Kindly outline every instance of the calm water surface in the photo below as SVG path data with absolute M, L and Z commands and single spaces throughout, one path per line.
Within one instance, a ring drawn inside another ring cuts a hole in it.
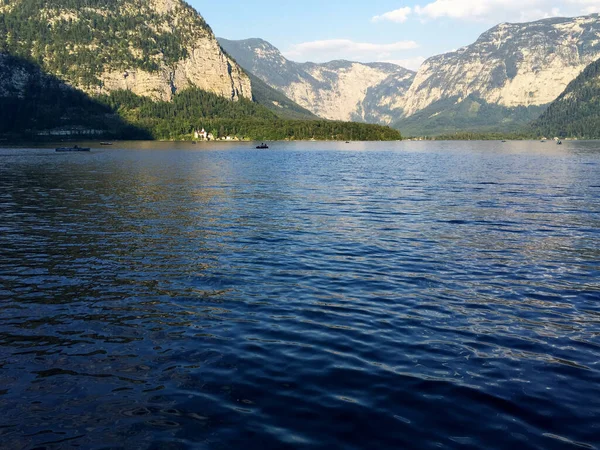
M 207 147 L 178 144 L 120 144 L 88 154 L 59 155 L 48 149 L 0 149 L 0 446 L 4 449 L 226 449 L 230 448 L 425 449 L 527 449 L 600 448 L 600 143 L 441 143 L 406 143 L 382 144 L 276 144 L 261 153 L 244 144 Z

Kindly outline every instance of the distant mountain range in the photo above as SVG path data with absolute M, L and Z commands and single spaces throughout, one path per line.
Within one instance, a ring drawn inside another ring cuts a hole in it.
M 397 115 L 390 107 L 390 98 L 402 97 L 412 84 L 415 73 L 393 64 L 379 63 L 366 64 L 346 61 L 335 61 L 323 64 L 293 62 L 285 58 L 279 50 L 269 43 L 260 39 L 253 39 L 234 41 L 219 38 L 219 42 L 225 51 L 232 56 L 247 71 L 251 73 L 298 104 L 320 117 L 333 120 L 350 120 L 386 124 L 390 124 Z
M 481 131 L 513 131 L 537 118 L 586 67 L 600 57 L 600 17 L 594 14 L 576 18 L 556 18 L 521 24 L 501 24 L 486 32 L 473 44 L 450 53 L 433 57 L 425 61 L 417 73 L 389 64 L 368 64 L 339 61 L 324 64 L 296 63 L 288 60 L 272 45 L 259 39 L 239 41 L 219 40 L 220 44 L 242 67 L 308 110 L 324 118 L 341 118 L 393 125 L 408 135 L 436 135 L 460 130 Z
M 399 139 L 401 134 L 389 128 L 373 125 L 325 122 L 241 68 L 220 46 L 211 29 L 198 12 L 181 0 L 2 0 L 0 6 L 0 134 L 31 137 L 50 136 L 96 135 L 175 139 L 189 138 L 205 127 L 214 137 L 257 139 Z
M 276 124 L 277 133 L 260 134 L 260 128 L 241 121 L 258 119 L 263 125 L 276 120 L 300 120 L 317 123 L 320 119 L 390 125 L 413 137 L 458 132 L 515 132 L 533 122 L 533 129 L 560 129 L 567 134 L 589 136 L 595 133 L 584 128 L 595 122 L 595 63 L 600 57 L 600 18 L 597 14 L 575 18 L 556 18 L 521 24 L 500 24 L 485 33 L 472 45 L 426 60 L 417 73 L 393 64 L 340 61 L 319 64 L 294 62 L 285 58 L 278 49 L 260 38 L 240 41 L 218 40 L 200 14 L 181 0 L 6 0 L 0 2 L 0 105 L 18 109 L 19 113 L 6 119 L 33 129 L 60 125 L 61 120 L 82 128 L 101 122 L 108 128 L 130 130 L 133 123 L 143 135 L 176 137 L 209 118 L 219 130 L 254 136 L 312 137 L 316 132 L 322 138 L 359 135 L 397 138 L 399 134 L 380 128 L 344 128 L 311 124 L 298 128 Z

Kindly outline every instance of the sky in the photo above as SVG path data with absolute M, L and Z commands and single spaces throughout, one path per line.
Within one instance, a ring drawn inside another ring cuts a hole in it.
M 305 0 L 301 1 L 281 0 L 188 0 L 204 17 L 218 37 L 230 39 L 263 38 L 279 48 L 288 59 L 300 62 L 324 62 L 339 59 L 367 62 L 392 62 L 414 70 L 428 57 L 454 50 L 474 42 L 480 34 L 501 22 L 525 22 L 551 17 L 570 17 L 600 12 L 600 0 L 371 0 Z

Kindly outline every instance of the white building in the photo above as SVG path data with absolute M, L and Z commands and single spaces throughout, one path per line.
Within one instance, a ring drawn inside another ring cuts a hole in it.
M 206 140 L 209 138 L 209 134 L 206 132 L 204 128 L 200 131 L 196 130 L 195 129 L 194 136 L 195 139 Z

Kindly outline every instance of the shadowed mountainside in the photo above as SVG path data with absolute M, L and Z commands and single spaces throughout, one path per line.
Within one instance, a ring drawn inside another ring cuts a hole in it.
M 53 75 L 45 73 L 36 64 L 18 57 L 0 53 L 0 134 L 16 137 L 25 135 L 29 138 L 90 136 L 139 139 L 151 137 L 147 132 L 125 121 L 105 104 L 90 97 L 85 93 L 68 85 Z

